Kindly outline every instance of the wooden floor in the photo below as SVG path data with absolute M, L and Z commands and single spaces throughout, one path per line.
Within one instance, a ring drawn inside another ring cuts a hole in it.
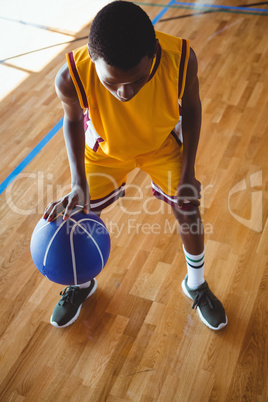
M 267 214 L 268 78 L 268 16 L 250 13 L 218 12 L 202 13 L 205 9 L 170 8 L 156 25 L 156 29 L 189 39 L 198 56 L 200 85 L 203 108 L 202 136 L 198 153 L 197 176 L 204 186 L 201 210 L 206 236 L 206 279 L 226 308 L 229 321 L 228 326 L 220 332 L 214 332 L 205 327 L 181 290 L 181 283 L 187 271 L 176 224 L 169 208 L 152 197 L 149 178 L 137 169 L 129 177 L 129 198 L 122 200 L 101 215 L 112 235 L 112 251 L 108 264 L 98 278 L 99 287 L 96 293 L 84 303 L 78 321 L 67 329 L 56 329 L 48 322 L 62 286 L 50 282 L 37 271 L 31 260 L 29 245 L 32 231 L 48 202 L 66 193 L 69 187 L 69 171 L 61 129 L 1 195 L 0 256 L 1 273 L 0 348 L 0 401 L 110 401 L 164 401 L 257 401 L 268 401 L 268 233 Z M 32 74 L 4 99 L 0 106 L 1 126 L 0 148 L 1 152 L 1 183 L 62 117 L 62 110 L 53 88 L 54 75 L 64 62 L 65 49 L 40 71 Z M 145 5 L 145 9 L 153 20 L 163 8 Z M 250 1 L 237 0 L 233 2 L 218 1 L 213 4 L 244 5 Z M 75 37 L 88 36 L 89 23 Z M 67 47 L 67 51 L 82 43 L 78 42 Z M 158 0 L 153 3 L 168 4 L 166 0 Z

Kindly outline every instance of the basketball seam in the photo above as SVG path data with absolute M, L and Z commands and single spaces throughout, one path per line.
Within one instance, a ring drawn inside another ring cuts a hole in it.
M 76 265 L 75 256 L 73 240 L 73 231 L 75 224 L 72 228 L 70 235 L 70 242 L 71 252 L 72 262 L 73 274 L 74 280 L 74 284 L 77 285 L 77 274 Z
M 43 229 L 51 223 L 52 222 L 48 222 L 40 228 L 35 232 L 34 231 L 33 238 Z M 62 215 L 63 216 L 62 212 L 58 214 L 54 219 L 55 220 L 60 216 Z
M 85 218 L 78 221 L 71 219 L 74 223 L 75 222 L 74 226 L 72 228 L 71 233 L 73 232 L 76 226 L 78 226 L 84 230 L 84 231 L 91 239 L 95 245 L 100 255 L 100 256 L 102 263 L 102 268 L 103 270 L 104 262 L 104 261 L 102 253 L 97 243 L 91 234 L 81 225 L 80 226 L 80 222 L 87 221 L 93 221 L 95 224 L 96 222 L 99 224 L 107 230 L 106 227 L 99 222 L 93 219 L 89 219 Z
M 72 260 L 73 275 L 74 279 L 74 284 L 77 285 L 77 274 L 76 265 L 75 256 L 73 240 L 73 233 L 75 225 L 74 225 L 71 230 L 70 239 L 71 254 Z M 75 211 L 72 213 L 71 214 L 69 218 L 72 222 L 78 222 L 71 218 L 73 216 L 82 211 L 82 208 L 78 209 L 80 210 Z
M 89 218 L 85 218 L 78 221 L 73 216 L 79 213 L 83 209 L 78 209 L 80 210 L 75 211 L 70 215 L 69 219 L 73 224 L 70 234 L 70 243 L 72 263 L 74 283 L 76 285 L 78 280 L 77 275 L 77 271 L 75 254 L 74 235 L 74 231 L 77 226 L 81 228 L 88 236 L 93 242 L 98 252 L 99 256 L 101 260 L 101 270 L 103 269 L 105 264 L 104 261 L 104 257 L 101 249 L 96 241 L 90 232 L 85 227 L 81 225 L 82 222 L 89 221 L 96 223 L 107 231 L 107 229 L 105 225 L 97 220 Z M 63 220 L 52 236 L 45 250 L 45 253 L 43 258 L 43 262 L 44 276 L 45 274 L 45 268 L 47 263 L 50 250 L 55 239 L 64 225 L 67 221 Z M 39 232 L 50 224 L 50 222 L 46 222 L 40 229 L 38 229 L 35 233 L 33 237 L 35 237 Z M 63 216 L 63 210 L 53 219 L 56 220 L 59 216 Z
M 50 241 L 47 246 L 43 261 L 43 265 L 44 267 L 46 266 L 46 262 L 49 251 L 49 250 L 54 239 L 62 227 L 67 221 L 63 221 L 57 229 L 53 235 Z M 33 237 L 35 237 L 39 231 L 40 231 L 48 225 L 51 223 L 49 222 L 48 222 L 43 226 L 35 233 Z M 62 211 L 52 220 L 56 220 L 59 216 L 63 216 L 63 211 Z M 77 213 L 81 211 L 81 209 L 79 210 L 74 212 L 71 216 L 76 214 Z
M 66 222 L 67 221 L 63 221 L 57 229 L 50 240 L 46 249 L 46 251 L 44 257 L 43 264 L 44 268 L 46 266 L 46 262 L 49 251 L 49 250 L 54 239 L 63 226 Z
M 74 225 L 71 230 L 70 242 L 71 248 L 72 259 L 74 280 L 75 284 L 77 284 L 77 274 L 76 270 L 75 253 L 73 241 L 73 233 L 75 229 L 77 226 L 81 228 L 90 238 L 93 242 L 95 246 L 99 253 L 101 260 L 101 271 L 104 267 L 104 259 L 101 250 L 93 237 L 80 223 L 80 222 L 87 221 L 92 221 L 95 223 L 97 223 L 107 230 L 107 229 L 104 225 L 97 221 L 93 219 L 85 218 L 78 221 L 76 221 L 70 217 L 69 219 L 73 222 L 74 222 Z
M 82 212 L 83 209 L 81 208 L 79 209 L 74 211 L 70 214 L 70 218 L 71 217 L 77 214 L 78 213 Z

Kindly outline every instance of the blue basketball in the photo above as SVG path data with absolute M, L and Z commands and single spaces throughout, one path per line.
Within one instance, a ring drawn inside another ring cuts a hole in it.
M 98 216 L 91 212 L 88 214 L 81 213 L 81 209 L 73 212 L 67 221 L 63 221 L 63 212 L 54 220 L 50 222 L 42 218 L 37 224 L 33 232 L 30 246 L 32 258 L 35 265 L 40 272 L 51 281 L 64 285 L 75 285 L 84 283 L 96 277 L 102 270 L 106 264 L 110 253 L 110 237 L 107 229 L 104 223 Z

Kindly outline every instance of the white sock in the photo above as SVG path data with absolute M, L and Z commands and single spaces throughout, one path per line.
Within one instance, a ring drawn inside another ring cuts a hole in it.
M 81 284 L 77 285 L 80 289 L 89 287 L 91 283 L 91 281 L 88 281 L 88 282 Z
M 187 265 L 188 277 L 188 285 L 191 289 L 195 289 L 201 285 L 205 282 L 204 275 L 204 250 L 201 254 L 197 255 L 192 255 L 186 251 L 184 246 L 183 244 L 183 248 L 186 260 Z

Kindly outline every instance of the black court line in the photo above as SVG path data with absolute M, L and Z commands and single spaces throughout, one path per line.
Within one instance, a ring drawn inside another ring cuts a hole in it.
M 51 27 L 43 25 L 33 23 L 21 20 L 14 19 L 6 17 L 0 16 L 0 19 L 11 22 L 27 26 L 30 26 L 35 28 L 44 30 L 56 33 L 62 34 L 68 36 L 74 36 L 74 33 L 66 31 L 62 31 L 56 28 Z
M 10 60 L 13 59 L 27 55 L 41 51 L 55 47 L 59 46 L 76 42 L 82 40 L 88 39 L 88 36 L 84 36 L 86 37 L 82 37 L 78 38 L 68 41 L 52 45 L 42 48 L 19 54 L 14 56 L 12 56 L 2 60 L 0 60 L 0 63 L 5 63 L 5 62 Z
M 257 16 L 268 17 L 268 9 L 262 9 L 252 8 L 247 5 L 243 7 L 244 6 L 230 6 L 209 4 L 178 2 L 179 1 L 167 6 L 170 9 L 189 9 L 193 10 L 202 9 L 206 10 L 198 13 L 194 13 L 187 16 L 192 16 L 210 12 L 216 12 L 236 14 L 240 14 Z M 138 2 L 134 3 L 141 6 L 156 7 L 165 7 L 165 4 L 152 3 Z
M 36 74 L 38 73 L 31 70 L 29 70 L 25 68 L 21 67 L 8 63 L 5 62 L 5 63 L 2 64 L 6 67 L 9 67 L 15 69 L 19 71 L 21 71 L 28 74 Z
M 2 194 L 5 190 L 18 176 L 25 168 L 35 157 L 44 147 L 58 131 L 62 128 L 63 124 L 63 117 L 52 129 L 35 147 L 17 166 L 6 178 L 0 185 L 0 194 Z M 177 0 L 170 0 L 168 4 L 162 9 L 152 21 L 154 26 L 160 19 L 169 9 L 168 7 L 173 4 Z M 78 38 L 72 41 L 65 43 L 70 43 L 87 38 L 88 37 Z M 39 49 L 42 50 L 44 49 Z
M 161 19 L 159 22 L 165 22 L 173 20 L 187 18 L 201 15 L 213 13 L 219 12 L 221 10 L 208 10 L 206 11 L 202 11 L 184 15 L 173 17 Z M 241 7 L 246 8 L 255 7 L 259 6 L 268 5 L 268 1 L 264 1 L 266 2 L 254 3 L 241 5 Z
M 5 63 L 6 61 L 41 51 L 66 44 L 68 44 L 87 39 L 88 36 L 85 37 L 77 38 L 73 40 L 60 43 L 49 46 L 24 53 L 9 57 L 0 61 L 0 63 Z M 214 10 L 209 10 L 191 13 L 191 14 L 182 15 L 174 17 L 160 19 L 156 22 L 167 22 L 173 20 L 187 18 L 211 13 L 222 12 L 223 10 L 219 9 L 212 9 Z M 264 5 L 268 5 L 268 1 L 263 2 L 242 5 L 239 7 L 244 8 L 248 8 L 250 12 L 250 7 L 255 7 Z M 157 6 L 161 7 L 164 5 L 158 5 L 153 3 L 151 4 L 148 3 L 134 2 L 136 4 L 150 6 Z M 182 6 L 176 6 L 172 5 L 166 5 L 167 8 L 170 7 L 179 9 Z M 264 14 L 248 13 L 244 14 L 257 15 L 262 15 Z M 228 12 L 232 13 L 232 11 L 225 10 L 223 12 Z M 42 27 L 45 29 L 51 29 L 46 27 Z M 1 16 L 0 19 L 4 19 Z M 23 21 L 17 21 L 23 23 Z M 43 26 L 38 26 L 41 27 Z

